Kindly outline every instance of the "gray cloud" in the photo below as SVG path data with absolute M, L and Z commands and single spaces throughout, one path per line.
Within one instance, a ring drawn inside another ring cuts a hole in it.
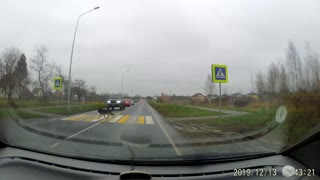
M 57 64 L 61 64 L 66 75 L 68 70 L 72 40 L 77 16 L 99 4 L 100 9 L 84 16 L 80 20 L 74 54 L 73 77 L 85 79 L 89 85 L 96 85 L 99 91 L 119 92 L 121 85 L 121 72 L 128 67 L 130 72 L 124 73 L 124 91 L 130 93 L 132 88 L 133 94 L 151 95 L 158 94 L 162 92 L 191 95 L 197 92 L 203 92 L 203 85 L 206 77 L 210 70 L 210 65 L 214 63 L 229 65 L 230 81 L 227 86 L 229 92 L 235 92 L 241 90 L 245 92 L 250 91 L 250 73 L 265 71 L 270 62 L 275 61 L 284 56 L 288 40 L 292 38 L 302 56 L 304 43 L 307 39 L 315 50 L 320 50 L 320 40 L 317 35 L 320 30 L 320 25 L 318 21 L 320 17 L 319 1 L 279 1 L 275 0 L 243 1 L 188 1 L 184 0 L 176 1 L 97 1 L 52 1 L 46 2 L 38 0 L 25 1 L 21 0 L 0 1 L 0 16 L 2 17 L 0 33 L 0 51 L 11 46 L 15 46 L 23 50 L 26 54 L 28 59 L 32 57 L 34 48 L 42 44 L 48 46 L 50 59 L 54 59 Z

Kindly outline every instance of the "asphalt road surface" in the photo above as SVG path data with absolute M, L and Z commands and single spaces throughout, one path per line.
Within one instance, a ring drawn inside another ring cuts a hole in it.
M 64 154 L 77 156 L 85 154 L 94 158 L 111 157 L 123 159 L 131 159 L 132 156 L 143 159 L 144 158 L 156 157 L 160 159 L 170 157 L 175 158 L 181 155 L 180 150 L 175 145 L 173 139 L 180 140 L 181 137 L 161 119 L 157 112 L 145 102 L 141 102 L 129 107 L 122 111 L 115 109 L 113 117 L 108 117 L 100 116 L 97 111 L 93 111 L 60 118 L 52 118 L 29 120 L 17 120 L 14 122 L 8 119 L 6 125 L 1 125 L 1 127 L 6 127 L 7 135 L 5 139 L 12 143 L 25 145 L 47 150 L 45 151 L 63 152 Z
M 67 156 L 78 157 L 85 157 L 101 159 L 121 159 L 125 160 L 132 159 L 147 159 L 160 160 L 186 158 L 194 154 L 213 154 L 217 156 L 222 156 L 226 154 L 265 152 L 275 151 L 270 146 L 268 141 L 259 139 L 237 142 L 238 141 L 224 143 L 212 144 L 208 146 L 200 140 L 196 143 L 192 142 L 179 133 L 146 102 L 140 102 L 122 111 L 115 109 L 113 117 L 101 117 L 97 111 L 86 112 L 65 117 L 27 120 L 15 119 L 2 120 L 0 123 L 1 133 L 0 139 L 6 139 L 11 145 L 15 145 L 19 147 L 26 147 L 30 149 Z M 220 140 L 212 137 L 212 141 Z

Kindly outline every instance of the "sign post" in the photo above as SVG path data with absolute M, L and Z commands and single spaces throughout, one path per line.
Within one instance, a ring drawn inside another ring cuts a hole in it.
M 219 83 L 219 111 L 221 115 L 221 83 L 228 83 L 228 67 L 225 65 L 216 64 L 212 64 L 211 68 L 212 72 L 212 82 L 217 83 Z
M 55 77 L 54 80 L 54 89 L 57 90 L 62 90 L 62 77 Z
M 62 89 L 62 77 L 55 77 L 54 80 L 54 89 L 56 90 L 57 100 L 57 113 L 59 110 L 59 100 L 58 100 L 60 97 L 60 92 Z
M 219 110 L 220 114 L 219 115 L 221 114 L 221 82 L 219 82 Z

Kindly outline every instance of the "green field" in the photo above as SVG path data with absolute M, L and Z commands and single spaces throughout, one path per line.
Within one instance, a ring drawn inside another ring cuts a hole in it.
M 0 119 L 7 118 L 15 117 L 17 116 L 23 119 L 39 118 L 43 117 L 42 116 L 35 114 L 30 113 L 28 112 L 11 110 L 0 110 Z
M 48 107 L 36 109 L 32 109 L 39 112 L 54 114 L 65 115 L 70 115 L 85 112 L 89 111 L 96 110 L 99 108 L 104 108 L 107 106 L 104 104 L 91 104 L 87 105 L 71 106 L 71 108 L 69 112 L 67 106 L 59 107 Z
M 50 101 L 45 103 L 40 100 L 27 100 L 29 101 L 23 100 L 15 100 L 14 104 L 15 108 L 26 108 L 39 107 L 56 106 L 57 106 L 57 101 L 55 100 Z M 0 98 L 0 108 L 9 108 L 13 107 L 7 104 L 7 100 L 3 98 Z M 63 100 L 62 99 L 59 103 L 59 106 L 67 106 L 67 101 Z M 88 103 L 83 102 L 80 103 L 76 102 L 71 102 L 71 105 L 80 105 L 87 104 Z M 90 104 L 101 104 L 98 102 L 88 102 L 89 105 Z
M 221 113 L 217 112 L 210 111 L 194 108 L 180 105 L 172 104 L 167 104 L 157 103 L 153 101 L 149 101 L 148 103 L 160 113 L 165 117 L 177 118 L 186 117 L 196 117 L 213 116 L 217 116 Z
M 221 109 L 224 110 L 240 111 L 243 112 L 255 112 L 264 110 L 264 103 L 262 102 L 256 102 L 247 106 L 241 107 L 233 106 L 235 107 L 226 106 L 222 106 Z M 215 109 L 219 109 L 219 106 L 217 105 L 201 104 L 198 106 L 203 107 L 211 108 Z M 279 106 L 274 104 L 269 104 L 269 110 L 274 109 Z
M 249 114 L 240 116 L 228 117 L 215 118 L 209 119 L 179 120 L 169 119 L 169 122 L 185 135 L 191 137 L 205 137 L 203 136 L 211 137 L 216 133 L 208 133 L 208 131 L 196 131 L 194 132 L 186 130 L 189 127 L 205 129 L 215 130 L 223 132 L 230 132 L 243 133 L 250 132 L 258 130 L 267 126 L 271 123 L 275 123 L 275 116 L 276 108 L 270 107 L 269 111 L 264 110 L 260 108 L 262 106 L 249 106 L 237 108 L 224 107 L 228 110 L 243 111 L 249 112 Z M 288 114 L 286 120 L 281 126 L 287 130 L 286 135 L 288 138 L 287 143 L 289 146 L 298 142 L 303 138 L 305 138 L 306 134 L 320 123 L 320 116 L 319 105 L 314 103 L 316 105 L 306 104 L 299 104 L 294 107 L 292 102 L 288 103 L 288 102 L 283 104 L 287 107 Z M 213 108 L 218 108 L 215 106 L 210 106 Z

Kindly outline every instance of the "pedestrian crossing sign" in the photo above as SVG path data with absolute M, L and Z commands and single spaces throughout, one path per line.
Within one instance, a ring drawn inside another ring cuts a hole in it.
M 228 67 L 225 65 L 216 64 L 212 64 L 212 82 L 219 83 L 228 83 Z
M 57 90 L 61 90 L 62 88 L 62 77 L 55 77 L 54 80 L 54 89 Z

